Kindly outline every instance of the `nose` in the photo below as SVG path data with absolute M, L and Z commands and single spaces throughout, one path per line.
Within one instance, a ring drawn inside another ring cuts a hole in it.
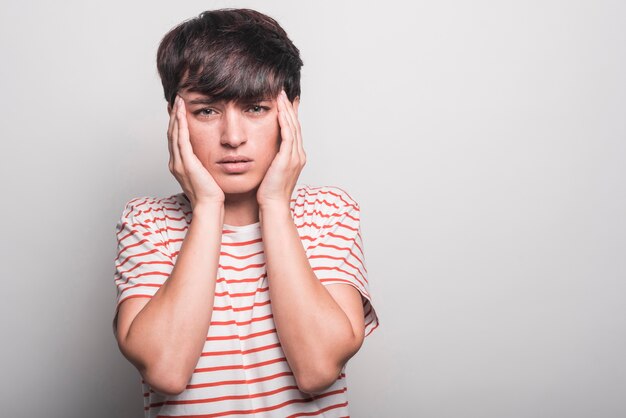
M 225 110 L 223 126 L 221 137 L 221 144 L 234 148 L 239 146 L 247 141 L 243 124 L 243 119 L 235 107 L 230 106 Z

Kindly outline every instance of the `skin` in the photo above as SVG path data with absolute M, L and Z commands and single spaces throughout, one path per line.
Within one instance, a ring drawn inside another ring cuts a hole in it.
M 138 369 L 147 383 L 163 394 L 174 395 L 183 391 L 192 374 L 203 347 L 210 324 L 209 320 L 189 321 L 188 318 L 211 318 L 223 223 L 243 226 L 260 220 L 274 320 L 281 345 L 300 390 L 307 393 L 320 393 L 334 383 L 346 362 L 359 350 L 364 338 L 364 317 L 360 293 L 350 285 L 322 285 L 312 271 L 291 215 L 289 203 L 298 178 L 306 161 L 298 115 L 299 97 L 291 103 L 283 91 L 276 98 L 254 104 L 268 108 L 262 111 L 248 104 L 216 103 L 209 106 L 191 104 L 199 96 L 183 93 L 169 110 L 168 143 L 170 155 L 169 168 L 190 200 L 193 210 L 193 219 L 170 277 L 153 297 L 128 299 L 120 306 L 117 337 L 120 350 Z M 215 162 L 229 154 L 246 155 L 254 160 L 252 169 L 244 174 L 226 174 Z

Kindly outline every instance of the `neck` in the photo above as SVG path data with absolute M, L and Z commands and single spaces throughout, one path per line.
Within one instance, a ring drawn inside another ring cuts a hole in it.
M 259 221 L 259 206 L 256 197 L 256 189 L 247 193 L 233 194 L 229 194 L 225 195 L 224 208 L 224 223 L 233 226 L 240 226 L 252 224 Z

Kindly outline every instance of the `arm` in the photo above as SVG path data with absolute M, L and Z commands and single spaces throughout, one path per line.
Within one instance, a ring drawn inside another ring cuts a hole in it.
M 145 304 L 145 299 L 141 300 L 145 305 L 138 313 L 129 302 L 137 303 L 138 299 L 126 301 L 121 305 L 118 320 L 117 340 L 121 351 L 128 360 L 135 365 L 146 382 L 159 392 L 169 395 L 178 394 L 184 390 L 202 351 L 211 319 L 223 220 L 223 207 L 194 208 L 193 219 L 182 245 L 177 261 L 170 276 L 153 297 Z
M 305 253 L 290 212 L 289 203 L 298 177 L 306 161 L 297 114 L 299 98 L 295 99 L 292 106 L 283 91 L 277 99 L 278 109 L 278 121 L 280 125 L 282 141 L 279 151 L 267 172 L 257 192 L 260 220 L 265 250 L 270 296 L 276 329 L 285 354 L 300 389 L 304 392 L 314 393 L 322 391 L 334 382 L 348 359 L 355 354 L 363 342 L 363 308 L 359 292 L 350 285 L 339 285 L 326 288 L 320 282 L 313 271 Z
M 289 364 L 296 378 L 299 387 L 303 392 L 314 393 L 321 392 L 336 381 L 344 365 L 361 347 L 364 337 L 364 313 L 360 294 L 357 289 L 349 285 L 322 285 L 311 268 L 290 213 L 288 205 L 286 208 L 262 208 L 260 212 L 272 309 L 279 338 Z
M 212 177 L 194 154 L 189 139 L 184 102 L 178 97 L 175 109 L 171 112 L 168 133 L 170 157 L 169 169 L 178 181 L 189 198 L 193 209 L 192 221 L 185 237 L 175 265 L 168 279 L 148 302 L 124 303 L 120 308 L 116 337 L 121 351 L 138 369 L 146 382 L 158 391 L 168 395 L 177 394 L 184 390 L 201 354 L 211 320 L 224 214 L 224 194 Z

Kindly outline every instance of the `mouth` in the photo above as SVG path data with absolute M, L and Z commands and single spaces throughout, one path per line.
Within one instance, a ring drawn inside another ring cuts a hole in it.
M 252 160 L 249 158 L 245 156 L 228 156 L 218 161 L 218 164 L 239 163 L 251 162 Z
M 223 158 L 216 163 L 221 167 L 223 171 L 229 174 L 240 174 L 245 172 L 249 170 L 252 166 L 252 161 L 250 158 L 243 156 L 231 156 Z

